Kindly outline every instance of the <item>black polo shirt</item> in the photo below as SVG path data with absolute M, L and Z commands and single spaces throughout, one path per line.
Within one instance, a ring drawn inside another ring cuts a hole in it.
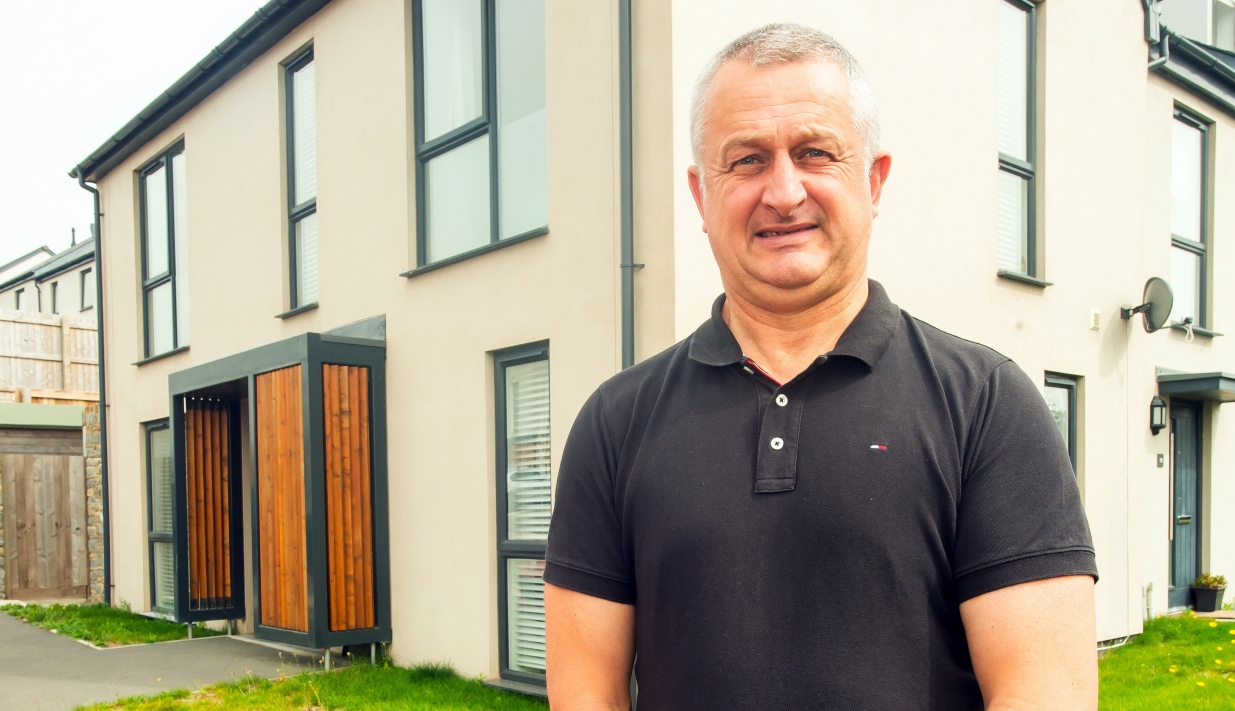
M 690 338 L 604 382 L 585 405 L 571 431 L 561 463 L 544 577 L 551 584 L 635 607 L 639 711 L 861 709 L 980 711 L 983 707 L 959 614 L 960 602 L 1005 586 L 1063 575 L 1096 575 L 1094 552 L 1066 447 L 1040 393 L 1014 362 L 983 346 L 946 334 L 902 312 L 872 280 L 868 302 L 831 351 L 790 382 L 778 385 L 746 358 L 721 315 L 722 294 L 710 318 Z

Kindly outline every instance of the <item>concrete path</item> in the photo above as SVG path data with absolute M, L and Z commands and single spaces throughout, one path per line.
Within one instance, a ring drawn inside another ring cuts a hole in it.
M 57 635 L 0 612 L 0 710 L 12 711 L 72 709 L 78 705 L 112 700 L 138 694 L 154 694 L 173 689 L 190 688 L 253 674 L 273 678 L 321 666 L 319 657 L 223 636 L 96 650 L 75 640 Z

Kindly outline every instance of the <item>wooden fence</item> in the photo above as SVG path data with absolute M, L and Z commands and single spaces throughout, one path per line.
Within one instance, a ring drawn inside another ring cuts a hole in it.
M 35 402 L 75 404 L 97 401 L 98 381 L 97 328 L 93 317 L 41 314 L 0 309 L 0 401 Z

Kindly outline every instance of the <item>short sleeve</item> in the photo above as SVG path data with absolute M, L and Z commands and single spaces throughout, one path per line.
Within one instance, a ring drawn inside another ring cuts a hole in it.
M 615 495 L 616 451 L 608 428 L 602 395 L 598 390 L 586 403 L 575 421 L 565 446 L 559 472 L 549 534 L 544 580 L 553 585 L 623 604 L 634 604 L 635 598 L 633 578 L 625 551 L 621 520 Z
M 1009 360 L 994 368 L 973 408 L 964 460 L 953 561 L 954 578 L 960 602 L 1011 585 L 1062 576 L 1088 575 L 1098 578 L 1093 546 L 1076 479 L 1063 438 L 1042 397 L 1024 372 Z

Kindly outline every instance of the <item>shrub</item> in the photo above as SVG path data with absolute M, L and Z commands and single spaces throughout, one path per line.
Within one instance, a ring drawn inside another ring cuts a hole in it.
M 1224 576 L 1220 575 L 1216 575 L 1209 573 L 1202 573 L 1192 584 L 1193 587 L 1204 588 L 1226 588 L 1226 580 Z

